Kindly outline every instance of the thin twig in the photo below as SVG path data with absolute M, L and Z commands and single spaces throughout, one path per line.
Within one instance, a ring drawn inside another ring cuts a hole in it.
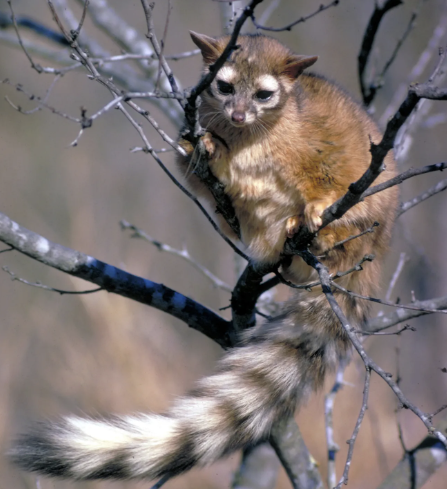
M 30 101 L 38 101 L 38 107 L 42 107 L 47 109 L 53 113 L 59 116 L 69 120 L 77 123 L 81 123 L 81 118 L 76 118 L 65 113 L 61 112 L 44 101 L 49 97 L 45 96 L 44 99 L 29 92 L 20 84 L 15 84 L 11 83 L 8 79 L 3 79 L 5 80 L 0 80 L 0 84 L 5 84 L 10 86 L 27 96 Z M 14 104 L 6 95 L 5 98 L 10 105 L 16 110 L 21 113 L 26 114 L 31 114 L 35 112 L 35 110 L 29 111 L 24 111 L 20 105 Z M 48 89 L 47 94 L 48 96 Z
M 445 404 L 443 405 L 431 414 L 430 415 L 431 419 L 432 418 L 443 411 L 443 410 L 447 409 L 447 404 Z
M 250 16 L 255 27 L 260 30 L 263 30 L 272 32 L 291 31 L 292 28 L 297 25 L 305 22 L 311 18 L 332 7 L 339 5 L 339 0 L 333 0 L 332 2 L 326 5 L 321 4 L 317 10 L 307 16 L 303 16 L 296 20 L 290 23 L 285 26 L 279 28 L 269 27 L 263 26 L 262 23 L 257 23 L 255 19 L 254 15 Z
M 335 382 L 330 392 L 326 395 L 324 404 L 325 408 L 324 412 L 326 433 L 326 441 L 328 453 L 328 471 L 327 478 L 328 488 L 331 489 L 335 487 L 336 483 L 336 453 L 340 450 L 334 439 L 333 418 L 333 412 L 336 396 L 343 386 L 344 382 L 344 373 L 348 362 L 341 360 L 340 361 L 336 374 Z
M 387 0 L 380 6 L 376 1 L 375 9 L 372 14 L 367 27 L 363 38 L 360 52 L 358 56 L 358 75 L 363 101 L 367 107 L 371 102 L 374 97 L 367 88 L 367 83 L 365 79 L 365 71 L 375 38 L 381 22 L 386 13 L 390 10 L 402 4 L 403 0 Z
M 389 119 L 397 110 L 408 89 L 408 86 L 416 80 L 419 80 L 426 69 L 433 56 L 438 54 L 441 44 L 447 30 L 447 4 L 445 4 L 444 10 L 436 27 L 433 31 L 433 33 L 427 44 L 427 46 L 421 54 L 403 83 L 401 83 L 395 92 L 391 101 L 386 108 L 379 120 L 379 126 L 384 127 Z
M 356 331 L 359 335 L 370 336 L 378 336 L 382 335 L 391 336 L 398 336 L 403 332 L 408 330 L 413 332 L 416 331 L 416 328 L 407 324 L 405 326 L 398 330 L 394 332 L 387 333 L 381 332 L 370 332 L 362 330 L 357 329 Z
M 162 38 L 160 42 L 160 47 L 161 45 L 160 52 L 158 58 L 159 62 L 159 66 L 156 80 L 155 85 L 155 89 L 157 92 L 159 84 L 162 71 L 162 66 L 161 59 L 159 58 L 163 58 L 163 54 L 167 37 L 170 16 L 172 9 L 172 7 L 171 0 L 168 0 L 168 9 L 165 24 L 165 26 Z
M 405 264 L 410 260 L 407 257 L 405 252 L 401 252 L 400 255 L 397 267 L 390 281 L 387 291 L 385 295 L 385 299 L 386 301 L 390 301 L 391 297 L 391 295 L 403 269 Z
M 141 229 L 136 226 L 131 224 L 125 220 L 121 220 L 120 223 L 122 230 L 129 229 L 133 231 L 132 237 L 141 238 L 155 246 L 160 251 L 169 253 L 181 257 L 199 271 L 207 278 L 211 281 L 214 286 L 228 292 L 232 292 L 232 287 L 231 287 L 198 262 L 193 259 L 186 248 L 179 250 L 172 247 L 153 238 Z
M 304 284 L 300 285 L 295 284 L 289 281 L 282 276 L 279 272 L 277 268 L 272 269 L 272 271 L 276 276 L 279 282 L 290 287 L 294 289 L 311 291 L 312 288 L 321 285 L 321 282 L 318 280 Z M 338 271 L 335 273 L 330 275 L 331 280 L 343 277 L 354 272 L 362 271 L 364 269 L 362 267 L 363 263 L 373 261 L 375 257 L 373 254 L 366 254 L 361 260 L 348 270 L 344 271 Z
M 424 174 L 436 171 L 442 171 L 447 169 L 447 162 L 440 162 L 442 163 L 433 164 L 418 168 L 410 169 L 400 174 L 393 178 L 372 187 L 366 190 L 362 195 L 361 200 L 363 200 L 368 197 L 374 194 L 397 185 L 410 178 Z
M 134 275 L 82 253 L 52 242 L 41 236 L 21 226 L 0 212 L 0 240 L 20 252 L 44 264 L 76 277 L 84 279 L 101 287 L 109 292 L 123 296 L 168 313 L 214 340 L 224 348 L 234 345 L 232 324 L 199 303 L 165 286 Z
M 149 4 L 147 0 L 140 0 L 146 17 L 147 28 L 148 32 L 147 32 L 146 36 L 150 41 L 161 66 L 167 78 L 174 94 L 179 93 L 179 91 L 177 83 L 171 69 L 163 55 L 162 49 L 154 32 L 153 20 L 152 19 L 152 14 L 155 4 L 155 3 Z M 184 102 L 179 100 L 179 102 L 182 108 L 184 107 Z M 169 12 L 168 17 L 169 19 Z
M 200 49 L 194 49 L 196 50 L 187 51 L 177 54 L 165 56 L 166 61 L 167 60 L 171 60 L 175 61 L 195 56 L 200 54 L 201 53 Z M 153 54 L 152 57 L 154 58 Z
M 379 332 L 401 323 L 408 321 L 411 319 L 419 317 L 423 315 L 432 314 L 429 312 L 418 310 L 410 310 L 399 307 L 401 308 L 387 315 L 379 316 L 369 319 L 365 325 L 365 330 L 371 332 Z M 423 309 L 447 309 L 447 297 L 445 296 L 422 301 L 418 301 L 411 304 L 412 306 L 416 305 Z
M 392 379 L 390 374 L 386 372 L 367 355 L 354 329 L 349 323 L 341 308 L 335 299 L 331 289 L 329 270 L 317 260 L 315 256 L 308 251 L 304 251 L 299 254 L 308 265 L 312 267 L 318 272 L 322 285 L 323 291 L 334 313 L 337 317 L 351 342 L 363 361 L 366 369 L 374 370 L 388 385 L 401 403 L 404 408 L 409 409 L 423 422 L 430 434 L 438 439 L 444 446 L 447 450 L 447 437 L 442 433 L 434 428 L 430 418 L 427 414 L 422 411 L 405 396 L 398 385 Z
M 362 405 L 356 423 L 353 433 L 351 437 L 347 442 L 349 446 L 347 458 L 343 474 L 335 489 L 340 489 L 344 485 L 348 484 L 348 479 L 354 448 L 355 443 L 367 408 L 370 384 L 371 374 L 371 368 L 365 365 L 366 372 L 364 385 Z
M 335 282 L 331 281 L 332 285 L 339 290 L 350 296 L 365 300 L 396 308 L 401 309 L 406 309 L 424 312 L 437 313 L 447 314 L 447 310 L 439 309 L 427 309 L 409 305 L 404 305 L 398 304 L 388 301 L 376 298 L 362 295 L 346 289 Z
M 74 42 L 78 38 L 84 23 L 86 16 L 88 5 L 89 7 L 90 0 L 84 0 L 84 4 L 80 21 L 78 26 L 76 29 L 71 31 L 72 39 Z
M 30 63 L 32 68 L 38 73 L 42 73 L 44 70 L 42 66 L 38 64 L 35 64 L 31 56 L 28 52 L 22 40 L 18 27 L 14 11 L 11 0 L 7 0 L 11 13 L 14 29 L 16 33 L 19 44 Z
M 59 289 L 45 285 L 40 282 L 31 282 L 20 277 L 19 277 L 14 273 L 6 266 L 3 266 L 1 269 L 10 275 L 12 281 L 17 281 L 24 284 L 35 287 L 50 291 L 56 292 L 62 295 L 81 295 L 99 292 L 99 291 L 104 290 L 102 287 L 100 287 L 93 289 L 81 291 L 70 291 Z
M 150 154 L 155 160 L 160 167 L 175 185 L 194 202 L 210 223 L 215 230 L 222 238 L 233 250 L 237 254 L 248 261 L 249 259 L 221 230 L 197 198 L 182 185 L 167 168 L 154 150 L 141 127 L 133 118 L 120 102 L 117 106 L 119 110 L 123 113 L 137 131 L 142 139 L 145 145 L 144 151 Z
M 422 4 L 425 0 L 419 0 L 417 8 L 413 11 L 408 24 L 401 38 L 397 42 L 395 47 L 390 57 L 383 67 L 382 71 L 368 87 L 369 91 L 368 97 L 365 102 L 367 106 L 370 104 L 376 95 L 378 90 L 382 88 L 385 76 L 388 70 L 392 64 L 395 60 L 400 49 L 410 33 L 416 25 L 416 20 L 419 15 Z
M 440 181 L 430 188 L 419 195 L 410 200 L 406 202 L 401 204 L 396 217 L 399 217 L 407 211 L 412 208 L 431 197 L 443 191 L 447 188 L 447 179 L 445 179 Z
M 375 227 L 377 227 L 381 224 L 375 221 L 371 226 L 358 234 L 349 236 L 345 239 L 335 243 L 330 249 L 324 252 L 324 255 L 318 256 L 319 259 L 325 257 L 329 252 L 333 250 L 341 247 L 346 243 L 350 241 L 358 238 L 366 234 L 373 233 L 375 229 Z

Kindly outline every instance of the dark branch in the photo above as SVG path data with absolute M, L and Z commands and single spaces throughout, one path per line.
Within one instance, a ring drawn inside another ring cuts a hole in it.
M 365 71 L 375 38 L 381 22 L 386 13 L 390 10 L 402 4 L 403 0 L 386 0 L 382 6 L 379 6 L 377 2 L 375 9 L 370 19 L 363 38 L 360 52 L 358 56 L 358 72 L 359 80 L 363 101 L 366 106 L 370 104 L 375 94 L 370 91 L 366 86 L 367 84 L 365 80 Z
M 203 333 L 223 347 L 232 345 L 231 324 L 207 308 L 187 297 L 165 286 L 131 274 L 94 258 L 58 244 L 53 243 L 41 236 L 24 228 L 0 212 L 0 240 L 22 253 L 47 265 L 74 276 L 96 284 L 105 290 L 153 307 L 169 314 L 183 321 L 191 327 Z
M 28 17 L 24 16 L 16 16 L 15 19 L 18 26 L 25 27 L 48 39 L 64 46 L 64 47 L 69 46 L 69 43 L 64 36 L 59 33 Z M 0 12 L 0 28 L 7 28 L 14 25 L 10 14 L 4 12 Z

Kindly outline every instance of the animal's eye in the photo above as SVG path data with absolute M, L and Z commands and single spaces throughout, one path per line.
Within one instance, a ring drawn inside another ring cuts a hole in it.
M 257 99 L 260 101 L 268 101 L 272 97 L 274 93 L 273 91 L 265 90 L 258 90 L 260 91 L 256 92 L 255 97 Z
M 217 82 L 217 86 L 220 93 L 224 95 L 230 95 L 234 93 L 234 87 L 233 85 L 222 80 L 218 80 Z

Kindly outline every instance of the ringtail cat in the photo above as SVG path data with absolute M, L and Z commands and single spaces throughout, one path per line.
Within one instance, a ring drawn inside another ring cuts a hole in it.
M 218 72 L 210 87 L 203 94 L 199 111 L 200 123 L 206 130 L 203 140 L 210 156 L 210 169 L 225 187 L 240 223 L 242 244 L 253 261 L 261 263 L 278 263 L 286 239 L 304 225 L 314 232 L 320 228 L 322 211 L 346 192 L 349 185 L 362 175 L 370 163 L 370 143 L 380 141 L 380 133 L 366 112 L 336 85 L 319 76 L 303 72 L 317 61 L 316 57 L 296 55 L 276 40 L 262 35 L 245 35 L 238 38 L 238 47 Z M 209 464 L 237 449 L 268 438 L 273 423 L 282 417 L 291 416 L 308 395 L 322 385 L 325 375 L 350 349 L 349 341 L 319 287 L 311 291 L 299 290 L 285 305 L 280 315 L 252 328 L 237 346 L 223 356 L 214 374 L 201 380 L 187 396 L 176 399 L 165 414 L 143 414 L 97 419 L 66 417 L 60 421 L 43 425 L 20 438 L 12 450 L 12 459 L 24 469 L 47 475 L 79 479 L 119 479 L 142 478 L 153 479 L 180 474 L 194 466 Z M 334 273 L 352 268 L 364 255 L 374 253 L 376 258 L 361 271 L 344 276 L 338 281 L 346 288 L 364 295 L 372 295 L 377 285 L 381 263 L 389 242 L 397 203 L 395 187 L 368 198 L 351 209 L 341 218 L 318 232 L 309 249 Z M 360 328 L 368 314 L 368 303 L 334 289 L 334 293 L 350 323 Z M 193 42 L 201 49 L 206 74 L 229 41 L 228 37 L 216 39 L 191 32 Z M 195 151 L 187 141 L 179 140 L 189 156 L 178 158 L 179 167 L 198 195 L 213 201 L 211 194 L 191 171 L 194 167 Z M 298 285 L 316 279 L 315 271 L 296 255 L 284 273 Z M 375 220 L 381 225 L 372 232 L 334 248 L 334 244 L 371 226 Z M 395 164 L 390 153 L 386 159 L 386 169 L 378 178 L 379 183 L 393 176 Z M 222 222 L 222 228 L 231 235 L 228 226 Z

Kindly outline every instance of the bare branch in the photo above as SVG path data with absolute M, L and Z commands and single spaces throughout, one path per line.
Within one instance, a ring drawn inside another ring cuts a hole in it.
M 365 326 L 365 330 L 371 332 L 378 332 L 389 328 L 393 326 L 423 315 L 431 314 L 428 310 L 447 309 L 447 296 L 445 297 L 435 298 L 423 301 L 416 301 L 410 305 L 412 306 L 419 307 L 419 310 L 404 309 L 401 305 L 397 311 L 388 315 L 379 316 L 368 320 Z
M 406 449 L 403 458 L 381 484 L 377 489 L 394 489 L 398 488 L 407 489 L 417 489 L 422 488 L 432 474 L 447 461 L 447 451 L 440 441 L 432 436 L 427 436 L 414 448 L 410 450 Z M 443 412 L 442 418 L 436 425 L 436 429 L 442 432 L 446 432 L 447 428 L 447 413 Z
M 0 80 L 0 84 L 5 84 L 10 86 L 27 96 L 30 101 L 37 101 L 38 103 L 37 107 L 29 111 L 24 111 L 21 106 L 14 104 L 6 95 L 5 98 L 7 101 L 14 109 L 23 114 L 27 115 L 32 114 L 39 109 L 44 108 L 57 115 L 73 122 L 81 124 L 82 120 L 79 118 L 74 117 L 62 112 L 61 112 L 46 102 L 53 87 L 55 82 L 59 81 L 59 75 L 56 75 L 55 79 L 48 89 L 44 98 L 35 95 L 29 92 L 20 84 L 12 84 L 8 79 Z
M 428 43 L 426 48 L 420 55 L 418 59 L 408 75 L 405 81 L 399 85 L 398 89 L 395 91 L 391 101 L 386 108 L 379 120 L 379 126 L 384 127 L 390 118 L 397 110 L 408 89 L 409 85 L 420 78 L 426 69 L 433 56 L 438 55 L 441 44 L 447 30 L 447 5 L 445 5 L 443 12 L 440 17 L 439 21 Z
M 336 396 L 343 386 L 344 382 L 343 378 L 347 363 L 346 361 L 340 360 L 336 375 L 336 380 L 331 390 L 325 397 L 325 402 L 324 404 L 325 408 L 324 413 L 325 417 L 326 439 L 328 454 L 328 465 L 327 484 L 329 489 L 331 489 L 335 487 L 337 483 L 336 478 L 336 463 L 335 465 L 336 453 L 340 450 L 334 439 L 333 420 L 333 412 Z
M 205 216 L 214 229 L 233 250 L 237 254 L 248 261 L 248 257 L 221 231 L 219 227 L 211 217 L 199 200 L 180 183 L 164 164 L 153 149 L 141 127 L 121 104 L 117 106 L 130 122 L 140 135 L 145 145 L 144 151 L 150 154 L 155 160 L 160 167 L 175 185 L 187 196 L 191 199 Z M 132 102 L 128 102 L 130 106 L 134 106 Z
M 361 198 L 362 200 L 374 194 L 382 191 L 393 186 L 397 185 L 410 178 L 424 174 L 436 171 L 442 171 L 447 168 L 447 162 L 442 162 L 440 163 L 434 164 L 414 169 L 410 169 L 400 174 L 393 178 L 375 186 L 370 188 L 364 192 Z
M 416 25 L 416 20 L 419 15 L 420 11 L 422 5 L 425 0 L 420 0 L 415 10 L 413 11 L 408 25 L 400 39 L 398 40 L 394 49 L 390 57 L 384 66 L 380 74 L 374 78 L 376 79 L 370 83 L 368 89 L 369 92 L 368 95 L 364 101 L 365 105 L 370 105 L 376 95 L 378 90 L 382 87 L 384 82 L 384 78 L 388 70 L 392 64 L 395 60 L 400 49 L 410 33 Z
M 15 16 L 15 21 L 18 26 L 25 27 L 33 31 L 37 34 L 45 38 L 55 42 L 64 46 L 68 45 L 67 41 L 64 36 L 57 32 L 49 28 L 37 21 L 31 18 L 24 16 Z M 14 26 L 14 23 L 12 17 L 10 17 L 4 12 L 0 11 L 0 29 L 3 29 L 9 26 Z M 27 45 L 26 50 L 31 51 Z M 16 32 L 16 41 L 17 39 L 17 30 Z M 25 45 L 25 41 L 23 41 Z
M 398 217 L 405 213 L 405 212 L 419 204 L 429 198 L 443 191 L 447 188 L 447 179 L 445 179 L 440 181 L 436 184 L 424 192 L 410 200 L 406 202 L 401 204 L 397 216 Z
M 400 255 L 397 267 L 391 279 L 386 293 L 385 298 L 386 301 L 390 301 L 391 297 L 391 295 L 404 267 L 404 266 L 409 260 L 405 252 L 401 252 Z
M 280 464 L 278 458 L 272 448 L 268 443 L 262 443 L 253 447 L 248 447 L 243 450 L 242 460 L 237 471 L 234 473 L 231 489 L 270 489 L 275 486 L 277 480 Z
M 416 331 L 416 328 L 413 327 L 407 324 L 405 326 L 400 329 L 396 331 L 387 333 L 379 332 L 371 332 L 360 330 L 356 330 L 356 331 L 359 335 L 372 336 L 399 336 L 402 332 L 409 331 Z
M 429 84 L 415 84 L 411 86 L 411 90 L 419 97 L 434 100 L 447 100 L 447 88 L 441 89 L 436 87 Z
M 166 244 L 154 239 L 141 229 L 136 226 L 131 224 L 124 220 L 121 220 L 120 223 L 122 230 L 129 229 L 133 231 L 132 237 L 141 238 L 155 246 L 160 251 L 169 253 L 180 257 L 189 263 L 211 281 L 214 286 L 231 293 L 232 288 L 216 276 L 206 268 L 191 257 L 187 249 L 185 248 L 181 250 L 176 249 Z
M 71 31 L 71 35 L 74 42 L 78 38 L 85 21 L 88 5 L 89 7 L 90 0 L 83 0 L 84 4 L 80 21 L 77 28 Z
M 165 59 L 163 55 L 163 46 L 161 46 L 154 32 L 154 28 L 152 18 L 152 13 L 155 3 L 149 4 L 147 0 L 141 0 L 141 2 L 146 18 L 147 27 L 148 31 L 146 36 L 150 41 L 157 56 L 160 64 L 168 80 L 174 94 L 177 94 L 179 91 L 177 84 L 171 69 Z M 168 18 L 169 20 L 170 5 L 169 1 L 168 12 Z M 157 77 L 156 87 L 158 86 L 159 74 Z M 182 108 L 185 105 L 179 101 Z
M 90 0 L 89 11 L 93 21 L 110 37 L 128 52 L 141 55 L 154 55 L 148 43 L 137 30 L 126 23 L 105 0 Z M 156 71 L 153 67 L 148 67 L 140 63 L 140 68 L 146 69 L 143 78 L 128 64 L 116 67 L 106 63 L 101 67 L 101 73 L 108 79 L 112 79 L 130 91 L 150 91 L 153 87 L 151 80 Z M 60 17 L 64 19 L 70 30 L 74 30 L 78 27 L 79 23 L 72 11 L 64 0 L 51 0 L 54 12 Z M 107 58 L 111 55 L 94 39 L 82 33 L 77 41 L 81 44 L 84 51 L 89 53 L 92 58 Z M 154 98 L 150 100 L 152 104 L 157 105 L 177 128 L 181 125 L 181 109 L 169 101 Z M 84 0 L 78 0 L 82 5 Z
M 303 16 L 289 24 L 285 26 L 278 28 L 269 27 L 263 26 L 261 21 L 258 25 L 253 14 L 251 17 L 252 21 L 256 28 L 260 30 L 270 31 L 271 32 L 290 31 L 295 26 L 306 21 L 315 16 L 326 10 L 336 6 L 339 4 L 339 0 L 333 0 L 332 2 L 326 5 L 321 4 L 318 9 L 314 12 L 306 16 Z
M 348 336 L 351 342 L 363 361 L 366 369 L 376 372 L 388 385 L 392 390 L 404 408 L 409 409 L 423 422 L 430 434 L 437 438 L 447 450 L 447 438 L 443 433 L 433 427 L 430 416 L 423 412 L 406 398 L 397 384 L 391 379 L 391 375 L 386 372 L 371 359 L 366 353 L 361 343 L 357 337 L 355 331 L 349 323 L 342 310 L 335 299 L 330 286 L 330 277 L 328 269 L 317 260 L 309 251 L 300 252 L 300 255 L 308 265 L 312 267 L 318 272 L 324 293 L 333 311 L 337 317 Z
M 375 8 L 367 26 L 363 39 L 360 52 L 358 56 L 358 72 L 359 80 L 363 101 L 365 105 L 369 105 L 374 97 L 366 86 L 367 84 L 365 78 L 365 71 L 372 48 L 378 29 L 383 18 L 388 11 L 402 4 L 403 0 L 386 0 L 382 6 L 379 6 L 378 2 L 376 2 Z
M 311 457 L 297 426 L 293 418 L 278 420 L 273 426 L 271 435 L 270 442 L 277 454 L 291 482 L 294 489 L 303 489 L 307 488 L 318 489 L 323 489 L 323 484 L 315 462 Z
M 331 280 L 331 285 L 349 296 L 354 297 L 365 300 L 400 309 L 406 309 L 418 311 L 422 312 L 437 313 L 447 314 L 447 310 L 439 309 L 427 309 L 411 305 L 403 305 L 376 298 L 362 295 L 346 289 L 335 282 Z
M 21 226 L 0 212 L 0 240 L 24 254 L 40 262 L 76 277 L 95 283 L 103 289 L 156 308 L 169 314 L 183 321 L 191 327 L 201 332 L 225 348 L 234 343 L 231 337 L 231 324 L 200 304 L 165 286 L 131 274 L 82 253 L 52 242 L 41 236 Z
M 12 281 L 17 281 L 24 284 L 42 289 L 59 293 L 61 295 L 81 295 L 99 292 L 104 289 L 101 287 L 97 288 L 83 291 L 70 291 L 54 288 L 43 284 L 39 282 L 29 282 L 29 281 L 17 276 L 16 274 L 9 270 L 8 266 L 3 266 L 1 269 L 10 275 Z
M 348 484 L 348 477 L 352 459 L 355 442 L 357 438 L 367 407 L 369 393 L 371 374 L 371 369 L 366 365 L 366 370 L 362 404 L 353 433 L 351 437 L 347 442 L 349 446 L 347 458 L 343 474 L 335 489 L 340 489 L 343 484 Z
M 28 59 L 30 63 L 32 68 L 38 73 L 41 73 L 45 70 L 39 65 L 34 63 L 34 62 L 23 43 L 18 27 L 13 7 L 12 6 L 11 0 L 7 0 L 11 13 L 13 25 L 16 33 L 19 44 Z
M 319 256 L 316 258 L 322 258 L 328 254 L 329 252 L 333 250 L 341 247 L 346 243 L 353 240 L 365 235 L 366 234 L 373 233 L 375 228 L 379 226 L 381 224 L 375 221 L 371 226 L 358 234 L 349 236 L 345 239 L 335 243 L 333 247 L 326 251 L 323 256 Z

